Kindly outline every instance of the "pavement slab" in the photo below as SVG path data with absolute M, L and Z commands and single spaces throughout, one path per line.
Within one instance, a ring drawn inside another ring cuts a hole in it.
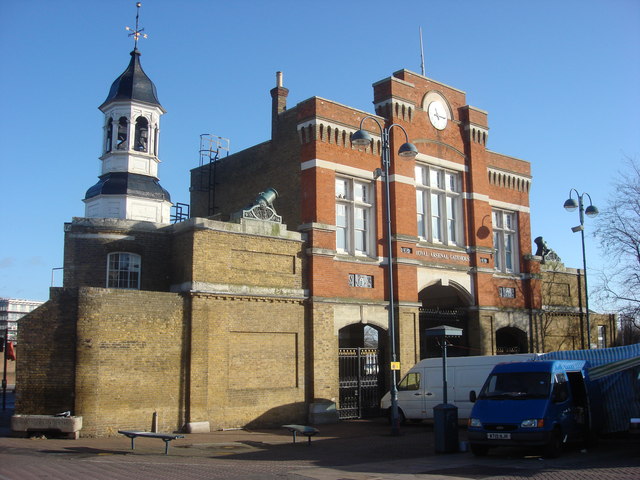
M 164 455 L 164 441 L 152 438 L 137 438 L 133 451 L 129 439 L 122 435 L 99 438 L 59 439 L 38 435 L 31 438 L 15 438 L 9 430 L 10 411 L 3 411 L 0 417 L 0 480 L 63 479 L 120 480 L 147 479 L 339 480 L 556 480 L 603 480 L 640 479 L 640 430 L 635 430 L 625 436 L 602 439 L 599 445 L 586 451 L 577 446 L 569 446 L 559 459 L 546 459 L 533 452 L 516 449 L 495 449 L 486 457 L 475 457 L 469 452 L 435 453 L 433 424 L 410 424 L 402 426 L 400 436 L 392 435 L 385 419 L 357 420 L 317 426 L 321 430 L 308 445 L 306 439 L 293 444 L 290 432 L 285 429 L 237 430 L 190 434 L 171 442 L 168 455 Z M 466 441 L 466 431 L 461 427 L 458 432 L 460 441 Z

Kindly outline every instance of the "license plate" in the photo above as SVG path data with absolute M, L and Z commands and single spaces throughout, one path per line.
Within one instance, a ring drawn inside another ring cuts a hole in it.
M 509 433 L 487 433 L 487 438 L 490 439 L 503 440 L 507 440 L 511 439 L 511 434 Z

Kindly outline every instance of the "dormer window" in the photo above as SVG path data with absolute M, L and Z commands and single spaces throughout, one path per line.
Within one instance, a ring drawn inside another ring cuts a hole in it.
M 126 117 L 120 117 L 118 124 L 117 141 L 117 150 L 127 150 L 128 148 L 127 139 L 128 141 L 128 121 Z
M 136 121 L 135 128 L 134 146 L 134 150 L 144 152 L 148 152 L 148 120 L 144 117 L 138 117 Z
M 113 130 L 113 119 L 109 117 L 107 124 L 106 132 L 105 145 L 105 151 L 106 153 L 111 152 L 112 148 Z

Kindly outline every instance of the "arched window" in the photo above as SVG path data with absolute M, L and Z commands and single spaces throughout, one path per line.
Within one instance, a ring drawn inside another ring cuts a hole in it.
M 110 117 L 107 123 L 105 143 L 105 152 L 109 153 L 112 149 L 113 127 L 113 119 L 111 118 Z
M 120 117 L 118 124 L 117 141 L 117 147 L 116 145 L 117 150 L 127 150 L 128 148 L 127 139 L 128 141 L 128 122 L 126 117 Z
M 121 252 L 115 252 L 109 254 L 107 258 L 107 288 L 140 289 L 140 281 L 141 259 L 140 255 L 131 253 Z
M 135 127 L 134 148 L 137 151 L 148 152 L 148 122 L 146 118 L 142 117 L 138 117 L 136 121 Z

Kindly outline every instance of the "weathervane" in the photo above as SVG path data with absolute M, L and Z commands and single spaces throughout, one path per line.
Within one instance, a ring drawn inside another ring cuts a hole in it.
M 148 38 L 148 34 L 142 34 L 145 28 L 139 28 L 139 10 L 141 6 L 141 2 L 137 2 L 136 5 L 137 8 L 135 30 L 130 27 L 124 27 L 128 31 L 133 31 L 128 35 L 134 37 L 134 50 L 137 50 L 137 43 L 140 36 L 145 39 Z

